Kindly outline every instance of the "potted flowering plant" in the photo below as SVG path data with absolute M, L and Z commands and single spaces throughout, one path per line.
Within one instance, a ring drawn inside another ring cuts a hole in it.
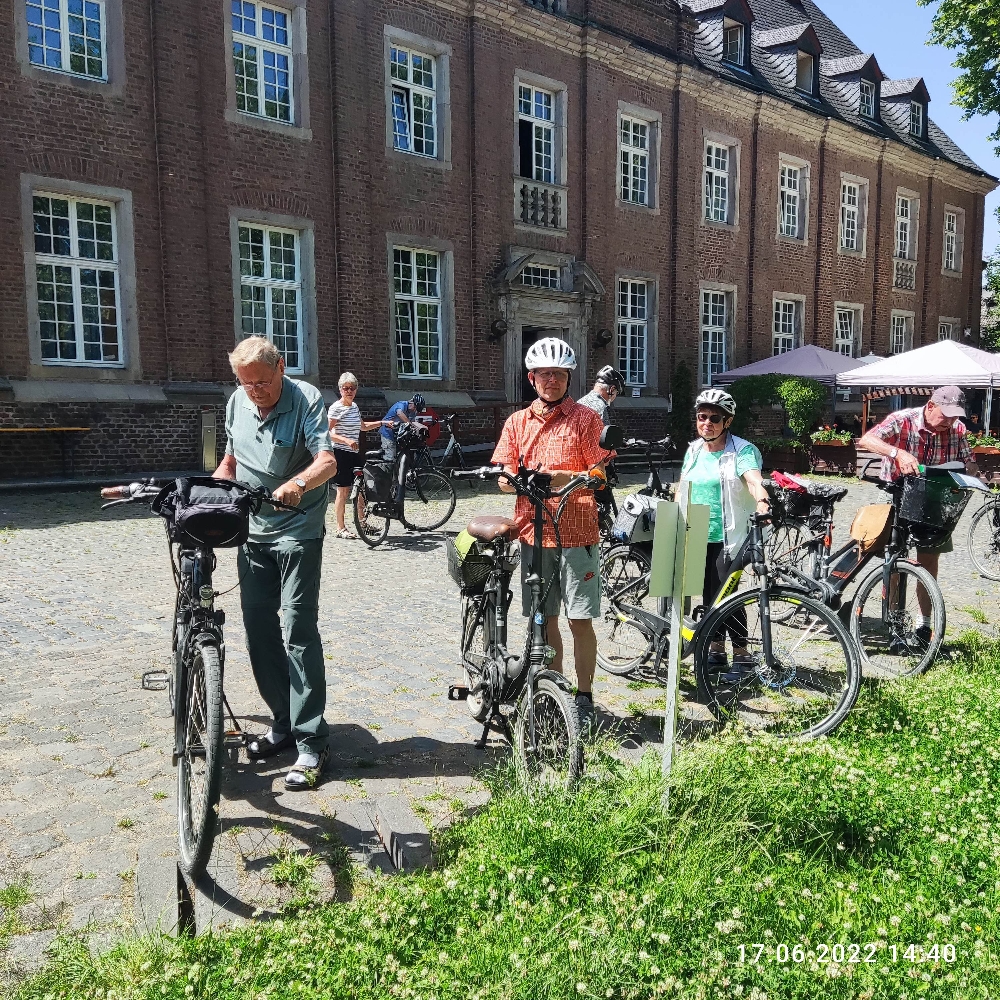
M 857 470 L 857 453 L 853 438 L 849 431 L 838 429 L 837 424 L 823 426 L 810 435 L 812 443 L 809 454 L 811 470 L 816 473 L 855 475 Z
M 967 434 L 968 441 L 972 448 L 974 453 L 979 454 L 995 455 L 1000 454 L 1000 439 L 986 432 Z
M 972 448 L 975 461 L 978 467 L 983 480 L 991 483 L 1000 480 L 1000 439 L 986 432 L 970 433 L 966 436 Z
M 762 453 L 764 470 L 771 470 L 779 469 L 788 472 L 803 472 L 808 471 L 808 462 L 804 447 L 800 441 L 792 438 L 760 438 L 755 441 Z

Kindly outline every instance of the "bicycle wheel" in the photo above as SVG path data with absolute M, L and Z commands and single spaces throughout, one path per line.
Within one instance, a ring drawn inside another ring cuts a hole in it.
M 653 641 L 644 628 L 628 616 L 627 605 L 643 607 L 648 602 L 650 559 L 645 551 L 622 543 L 608 550 L 601 563 L 602 615 L 595 623 L 597 635 L 597 663 L 606 672 L 620 676 L 629 674 L 652 657 Z
M 354 521 L 359 537 L 369 546 L 374 548 L 380 544 L 388 535 L 390 519 L 388 512 L 388 501 L 382 502 L 368 501 L 363 483 L 359 488 L 354 500 Z
M 968 535 L 968 547 L 974 565 L 981 576 L 994 581 L 1000 581 L 1000 502 L 988 501 L 972 518 Z
M 770 619 L 761 614 L 760 594 L 738 593 L 711 611 L 698 629 L 694 657 L 699 694 L 719 721 L 739 721 L 750 729 L 768 730 L 780 736 L 818 737 L 834 731 L 854 705 L 859 691 L 861 674 L 857 647 L 834 611 L 796 591 L 775 589 L 769 592 Z M 764 631 L 770 631 L 772 662 L 766 663 L 763 648 Z M 744 662 L 734 661 L 734 634 L 737 649 L 745 648 Z M 725 650 L 725 663 L 717 654 Z
M 529 702 L 527 689 L 523 692 L 518 705 L 514 734 L 515 757 L 519 771 L 525 780 L 555 785 L 569 786 L 579 778 L 583 769 L 583 753 L 581 739 L 581 721 L 574 697 L 552 680 L 543 676 L 537 682 L 533 695 L 536 746 L 532 747 L 528 713 Z
M 860 648 L 862 668 L 865 676 L 881 679 L 893 679 L 917 675 L 927 670 L 933 662 L 940 648 L 946 628 L 946 612 L 943 597 L 937 582 L 926 569 L 913 562 L 899 560 L 890 581 L 889 611 L 883 620 L 882 565 L 878 566 L 859 583 L 851 609 L 851 631 Z M 916 628 L 916 619 L 921 613 L 918 599 L 923 596 L 931 611 L 930 632 Z
M 492 711 L 492 698 L 487 686 L 487 665 L 492 654 L 492 644 L 487 638 L 489 631 L 487 617 L 489 609 L 484 595 L 466 599 L 463 617 L 462 640 L 462 660 L 466 684 L 470 693 L 466 700 L 467 709 L 476 721 L 484 723 Z
M 455 508 L 457 498 L 454 487 L 449 479 L 437 471 L 422 468 L 407 472 L 405 495 L 403 507 L 403 523 L 407 528 L 420 531 L 432 531 L 444 525 L 451 516 Z
M 222 675 L 219 650 L 212 642 L 196 644 L 185 671 L 183 692 L 179 692 L 176 721 L 180 754 L 177 761 L 177 795 L 180 865 L 188 878 L 195 878 L 204 871 L 211 853 L 216 827 L 221 781 L 223 731 L 222 718 Z

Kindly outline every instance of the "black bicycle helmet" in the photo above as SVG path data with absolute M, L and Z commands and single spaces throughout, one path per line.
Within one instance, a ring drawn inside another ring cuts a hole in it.
M 415 393 L 409 402 L 414 406 L 418 413 L 423 412 L 426 408 L 426 404 L 423 396 L 419 393 Z
M 610 386 L 615 389 L 620 393 L 624 391 L 625 387 L 625 380 L 620 371 L 610 365 L 607 365 L 597 372 L 596 380 Z

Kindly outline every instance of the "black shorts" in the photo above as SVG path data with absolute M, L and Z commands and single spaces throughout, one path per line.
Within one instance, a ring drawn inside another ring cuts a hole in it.
M 335 448 L 334 453 L 337 463 L 337 471 L 331 482 L 337 487 L 349 487 L 353 485 L 355 469 L 364 462 L 359 453 Z

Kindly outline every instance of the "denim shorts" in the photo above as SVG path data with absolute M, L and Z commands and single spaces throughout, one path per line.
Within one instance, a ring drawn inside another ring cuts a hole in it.
M 548 617 L 559 616 L 561 604 L 567 618 L 574 620 L 601 618 L 600 547 L 598 543 L 590 546 L 562 548 L 558 579 L 553 581 L 544 604 L 544 614 Z M 532 557 L 532 547 L 522 541 L 521 554 L 522 613 L 526 618 L 531 612 L 531 592 L 524 582 Z M 555 574 L 556 548 L 543 548 L 541 574 L 546 584 Z

